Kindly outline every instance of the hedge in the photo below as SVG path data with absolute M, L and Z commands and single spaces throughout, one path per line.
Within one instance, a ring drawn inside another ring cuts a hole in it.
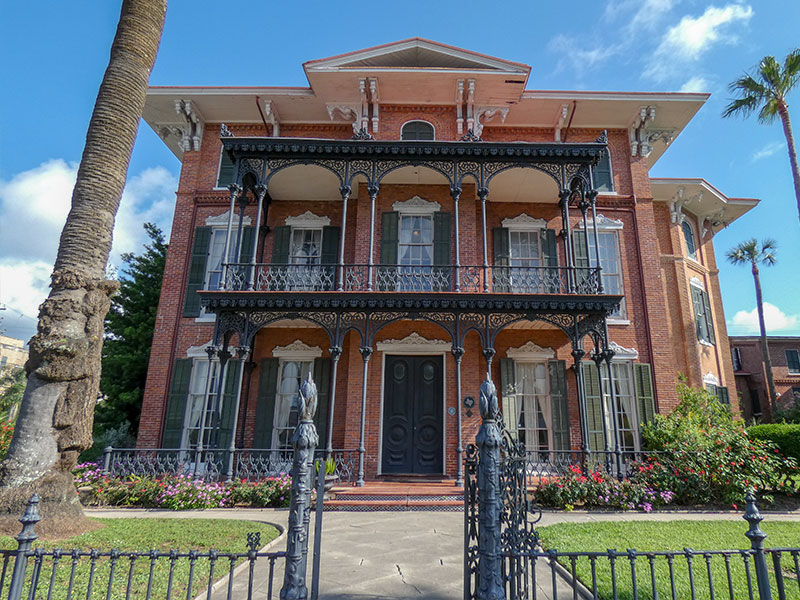
M 787 424 L 767 424 L 755 425 L 746 429 L 747 433 L 750 438 L 774 443 L 780 450 L 784 456 L 794 458 L 800 462 L 800 424 Z

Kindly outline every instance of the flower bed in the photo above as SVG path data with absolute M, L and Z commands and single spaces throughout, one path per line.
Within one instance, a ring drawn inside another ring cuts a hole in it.
M 144 476 L 110 477 L 104 476 L 100 467 L 94 463 L 85 463 L 77 466 L 74 472 L 75 485 L 81 490 L 82 503 L 93 506 L 119 506 L 181 510 L 231 507 L 237 505 L 256 507 L 284 507 L 289 505 L 291 480 L 286 474 L 257 481 L 235 480 L 231 482 L 208 482 L 185 475 L 170 476 L 157 478 Z

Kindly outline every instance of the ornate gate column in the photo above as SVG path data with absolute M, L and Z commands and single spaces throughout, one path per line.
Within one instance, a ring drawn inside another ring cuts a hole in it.
M 299 408 L 301 420 L 296 428 L 291 440 L 294 449 L 290 508 L 284 578 L 284 583 L 280 593 L 280 600 L 304 600 L 309 596 L 306 581 L 308 542 L 308 526 L 313 475 L 312 468 L 314 453 L 319 440 L 313 420 L 317 406 L 317 389 L 309 372 L 308 378 L 301 384 L 299 394 Z
M 501 435 L 497 418 L 499 414 L 498 399 L 496 389 L 487 371 L 486 379 L 480 387 L 479 404 L 482 422 L 475 441 L 479 451 L 478 471 L 477 475 L 479 508 L 478 521 L 478 562 L 479 588 L 476 596 L 476 600 L 505 600 L 505 592 L 502 576 L 501 529 L 502 494 L 500 487 L 500 457 Z

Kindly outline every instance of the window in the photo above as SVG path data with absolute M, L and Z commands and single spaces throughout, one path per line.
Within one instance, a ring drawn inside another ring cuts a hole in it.
M 690 223 L 686 220 L 684 220 L 681 225 L 686 246 L 687 255 L 694 260 L 698 260 L 697 249 L 693 229 Z
M 752 415 L 755 416 L 760 416 L 762 413 L 760 398 L 757 389 L 750 389 L 749 392 L 751 405 Z M 799 392 L 800 388 L 797 388 Z
M 400 267 L 397 274 L 399 291 L 422 291 L 431 289 L 431 282 L 430 275 L 433 262 L 433 215 L 400 215 L 398 243 L 398 254 Z
M 621 264 L 619 252 L 619 240 L 617 231 L 598 231 L 600 266 L 604 293 L 611 295 L 623 295 Z M 589 231 L 587 248 L 591 262 L 594 265 L 595 253 L 594 235 L 592 231 Z M 624 297 L 619 309 L 609 316 L 613 317 L 624 318 L 626 313 Z
M 620 449 L 624 452 L 633 452 L 638 450 L 639 442 L 639 420 L 633 382 L 632 365 L 629 361 L 611 363 L 612 375 L 617 407 L 617 423 L 620 440 Z M 601 368 L 604 397 L 605 395 L 607 431 L 613 436 L 614 428 L 612 417 L 608 413 L 611 409 L 611 399 L 607 368 Z M 614 449 L 613 441 L 609 446 Z
M 200 435 L 201 428 L 203 430 L 203 447 L 208 448 L 213 428 L 213 418 L 218 387 L 219 363 L 201 359 L 196 359 L 193 363 L 184 427 L 184 438 L 180 448 L 187 448 L 192 449 L 196 448 Z M 209 366 L 211 367 L 211 375 L 208 399 L 205 403 L 205 395 Z
M 281 360 L 279 369 L 278 386 L 275 407 L 272 447 L 280 449 L 291 449 L 291 437 L 298 423 L 299 413 L 299 391 L 301 382 L 306 379 L 312 368 L 313 361 L 308 360 Z
M 401 133 L 401 139 L 404 141 L 423 141 L 434 140 L 434 129 L 432 125 L 424 121 L 411 121 L 403 125 Z
M 786 350 L 785 353 L 787 362 L 788 370 L 790 374 L 800 374 L 800 355 L 796 349 L 792 349 L 790 350 Z
M 234 180 L 234 174 L 235 165 L 228 153 L 222 150 L 221 155 L 216 186 L 218 188 L 227 188 Z
M 697 337 L 700 342 L 711 344 L 716 344 L 713 320 L 708 295 L 706 291 L 697 285 L 691 284 L 690 286 L 695 318 Z
M 203 289 L 208 290 L 215 290 L 219 289 L 222 282 L 222 267 L 227 233 L 226 229 L 215 228 L 211 230 L 211 236 L 206 264 L 206 271 L 204 281 Z
M 524 362 L 514 361 L 516 399 L 515 405 L 518 440 L 525 445 L 525 449 L 546 453 L 553 449 L 553 435 L 551 405 L 549 391 L 548 367 L 546 362 Z
M 742 364 L 740 348 L 736 347 L 731 349 L 733 369 L 735 371 L 742 371 Z
M 711 383 L 705 383 L 705 388 L 710 394 L 715 395 L 720 402 L 725 405 L 729 405 L 730 404 L 728 388 Z
M 4 356 L 0 357 L 0 369 L 4 368 L 6 365 L 8 361 L 8 357 L 7 356 Z
M 611 164 L 610 152 L 606 151 L 604 155 L 593 169 L 593 181 L 595 189 L 599 192 L 613 192 L 614 188 Z
M 541 237 L 539 231 L 523 231 L 509 230 L 509 260 L 511 268 L 509 271 L 511 287 L 513 292 L 542 293 L 541 284 L 541 274 L 537 268 L 541 265 L 542 259 Z
M 289 276 L 292 290 L 310 290 L 321 289 L 322 272 L 320 267 L 321 261 L 322 229 L 298 229 L 292 229 L 291 237 L 289 261 L 291 265 L 298 265 L 290 267 Z

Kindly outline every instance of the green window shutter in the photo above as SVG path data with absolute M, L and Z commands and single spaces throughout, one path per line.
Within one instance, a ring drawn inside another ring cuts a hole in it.
M 185 301 L 183 313 L 183 317 L 197 317 L 200 313 L 200 297 L 196 292 L 202 289 L 204 283 L 210 242 L 212 230 L 212 227 L 197 227 L 195 231 L 190 262 Z
M 433 220 L 434 233 L 433 244 L 433 264 L 441 267 L 438 276 L 440 279 L 434 287 L 434 291 L 450 291 L 451 255 L 451 213 L 443 212 L 434 213 Z
M 703 303 L 707 334 L 708 334 L 708 341 L 714 345 L 716 342 L 715 333 L 712 313 L 709 300 L 709 296 L 707 292 L 701 292 L 701 296 Z
M 273 264 L 284 265 L 289 263 L 289 256 L 291 237 L 291 226 L 278 226 L 273 229 L 273 249 L 272 262 Z
M 716 391 L 719 401 L 726 406 L 730 406 L 729 391 L 727 387 L 718 387 Z
M 193 359 L 177 359 L 174 364 L 171 384 L 168 399 L 161 444 L 162 448 L 179 448 L 181 444 L 192 369 Z
M 607 150 L 593 169 L 593 182 L 596 191 L 613 191 L 614 187 L 611 169 L 611 163 L 610 154 Z
M 638 405 L 639 419 L 640 423 L 648 423 L 653 420 L 655 413 L 654 394 L 653 389 L 651 365 L 646 363 L 633 363 L 635 387 Z
M 602 400 L 600 394 L 600 388 L 598 377 L 599 372 L 596 363 L 585 361 L 582 365 L 584 384 L 586 396 L 586 402 L 588 421 L 589 446 L 592 451 L 600 451 L 605 450 L 604 437 L 604 417 L 602 407 Z
M 589 268 L 588 246 L 585 229 L 577 229 L 572 232 L 572 238 L 574 254 L 573 255 L 576 268 Z
M 254 240 L 255 238 L 255 227 L 251 226 L 243 227 L 241 244 L 239 256 L 239 263 L 250 263 L 252 258 Z
M 220 450 L 224 450 L 228 449 L 233 433 L 233 423 L 235 416 L 236 393 L 239 388 L 239 360 L 235 359 L 230 359 L 227 363 L 223 391 L 221 413 L 218 433 L 216 437 L 216 448 Z
M 544 266 L 553 267 L 558 266 L 558 254 L 556 236 L 556 231 L 552 229 L 544 229 L 542 232 L 542 239 L 543 261 Z
M 516 440 L 518 435 L 518 425 L 516 417 L 517 413 L 517 401 L 515 385 L 515 379 L 514 360 L 506 358 L 500 358 L 500 375 L 501 391 L 502 413 L 505 426 Z
M 566 363 L 562 360 L 549 360 L 548 365 L 552 419 L 554 450 L 570 450 L 571 447 L 569 425 L 568 394 L 566 380 Z
M 390 282 L 394 279 L 393 275 L 398 260 L 399 222 L 399 214 L 396 212 L 384 212 L 381 216 L 381 238 L 380 261 L 380 265 L 393 265 L 389 267 L 381 267 L 375 275 L 379 282 L 379 290 L 394 290 L 394 285 Z
M 255 424 L 254 449 L 270 449 L 272 444 L 273 423 L 277 389 L 277 382 L 279 366 L 279 358 L 266 358 L 261 361 L 259 368 L 259 382 Z
M 226 187 L 233 182 L 235 173 L 235 165 L 229 154 L 223 150 L 222 152 L 216 187 Z
M 510 291 L 511 271 L 509 268 L 497 268 L 500 267 L 508 267 L 510 264 L 510 238 L 508 228 L 498 227 L 493 228 L 494 265 L 491 290 L 500 293 L 506 293 Z
M 319 438 L 319 447 L 325 447 L 327 442 L 327 433 L 329 402 L 331 378 L 331 358 L 318 358 L 314 360 L 312 377 L 316 385 L 318 394 L 317 409 L 314 419 Z
M 691 296 L 695 320 L 696 330 L 698 340 L 707 341 L 706 323 L 704 313 L 704 306 L 701 295 L 701 290 L 694 286 L 690 286 Z

